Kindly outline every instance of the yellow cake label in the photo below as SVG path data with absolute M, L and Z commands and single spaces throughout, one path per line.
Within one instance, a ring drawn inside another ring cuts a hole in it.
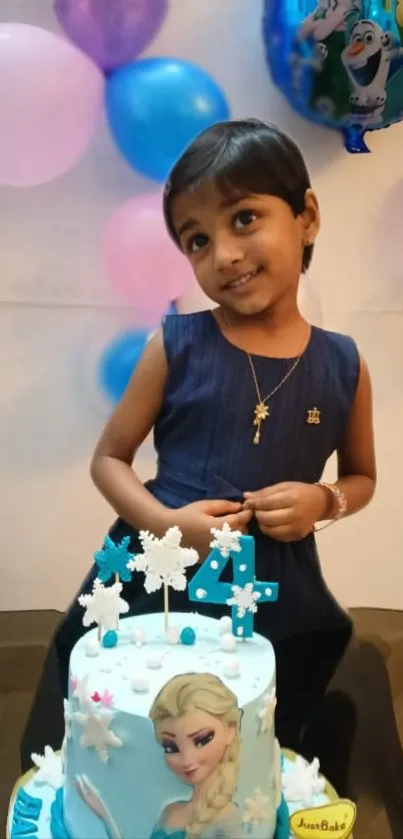
M 293 814 L 290 819 L 290 825 L 293 835 L 298 839 L 334 839 L 347 839 L 351 836 L 356 817 L 356 807 L 354 803 L 348 800 L 341 799 L 336 802 L 319 807 L 301 810 Z

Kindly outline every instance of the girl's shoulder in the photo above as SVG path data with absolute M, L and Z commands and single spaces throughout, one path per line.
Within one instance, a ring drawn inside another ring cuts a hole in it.
M 212 319 L 214 320 L 213 310 L 208 309 L 195 312 L 185 313 L 168 313 L 163 319 L 164 324 L 170 322 L 185 326 L 192 323 L 196 324 L 209 321 Z
M 315 336 L 335 352 L 354 356 L 358 355 L 358 351 L 355 339 L 346 334 L 317 327 L 313 327 L 313 338 Z
M 178 332 L 187 333 L 193 330 L 210 330 L 214 325 L 215 321 L 211 310 L 206 310 L 193 313 L 176 314 L 168 314 L 163 320 L 163 332 Z
M 168 361 L 179 357 L 193 348 L 203 345 L 206 349 L 211 341 L 213 343 L 216 338 L 216 331 L 215 320 L 210 310 L 186 314 L 170 314 L 165 317 L 162 325 L 162 329 L 165 353 Z
M 338 377 L 351 379 L 354 383 L 358 381 L 360 369 L 360 355 L 356 342 L 351 336 L 337 332 L 314 327 L 312 344 L 313 356 L 323 364 L 333 373 Z

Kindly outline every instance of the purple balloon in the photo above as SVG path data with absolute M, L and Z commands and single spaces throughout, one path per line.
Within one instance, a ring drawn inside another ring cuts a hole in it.
M 105 70 L 109 70 L 131 62 L 155 37 L 166 15 L 168 0 L 54 0 L 54 9 L 57 17 L 67 36 Z

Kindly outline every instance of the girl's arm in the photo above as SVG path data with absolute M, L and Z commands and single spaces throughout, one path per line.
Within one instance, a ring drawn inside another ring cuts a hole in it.
M 139 448 L 153 427 L 161 409 L 168 370 L 162 335 L 160 330 L 148 343 L 122 399 L 107 424 L 96 447 L 91 464 L 91 476 L 98 489 L 120 517 L 135 529 L 148 529 L 157 534 L 160 529 L 164 530 L 163 520 L 167 509 L 149 493 L 132 469 L 133 460 Z
M 372 389 L 369 371 L 365 361 L 360 355 L 360 373 L 358 385 L 348 424 L 347 432 L 338 451 L 338 479 L 336 484 L 346 496 L 348 515 L 355 513 L 367 505 L 372 498 L 376 487 L 376 468 L 373 425 Z
M 221 527 L 225 520 L 234 529 L 244 530 L 251 519 L 251 512 L 242 510 L 242 504 L 221 500 L 201 500 L 174 512 L 165 507 L 144 487 L 132 468 L 132 463 L 139 448 L 153 427 L 162 407 L 165 387 L 168 374 L 168 367 L 163 342 L 162 332 L 158 332 L 149 342 L 122 399 L 106 426 L 95 450 L 91 465 L 91 475 L 96 486 L 118 515 L 136 530 L 148 530 L 159 537 L 163 536 L 169 527 L 176 523 L 181 529 L 186 543 L 197 550 L 202 558 L 208 553 L 212 527 Z
M 302 539 L 311 532 L 317 522 L 336 517 L 337 510 L 334 495 L 322 486 L 295 482 L 286 482 L 252 493 L 245 493 L 245 508 L 254 512 L 261 529 L 265 534 L 281 541 L 292 541 Z M 345 436 L 338 450 L 338 478 L 335 485 L 344 493 L 347 504 L 347 515 L 351 515 L 366 506 L 373 496 L 376 484 L 376 472 L 373 428 L 372 389 L 368 368 L 364 359 L 360 356 L 360 372 L 358 384 Z

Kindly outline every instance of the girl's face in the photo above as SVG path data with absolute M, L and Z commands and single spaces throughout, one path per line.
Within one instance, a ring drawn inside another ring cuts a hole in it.
M 295 217 L 289 205 L 279 197 L 263 194 L 251 194 L 226 196 L 212 183 L 206 183 L 173 199 L 172 220 L 183 251 L 192 265 L 197 281 L 208 297 L 220 305 L 241 315 L 257 315 L 269 310 L 280 301 L 295 303 L 301 269 L 304 246 L 313 242 L 319 227 L 319 213 L 316 198 L 310 189 L 306 195 L 306 209 L 302 215 Z
M 174 774 L 186 783 L 194 786 L 201 783 L 211 776 L 222 760 L 226 749 L 235 735 L 235 724 L 230 725 L 206 712 L 196 709 L 177 718 L 169 718 L 162 723 L 160 739 L 164 751 L 166 764 Z

